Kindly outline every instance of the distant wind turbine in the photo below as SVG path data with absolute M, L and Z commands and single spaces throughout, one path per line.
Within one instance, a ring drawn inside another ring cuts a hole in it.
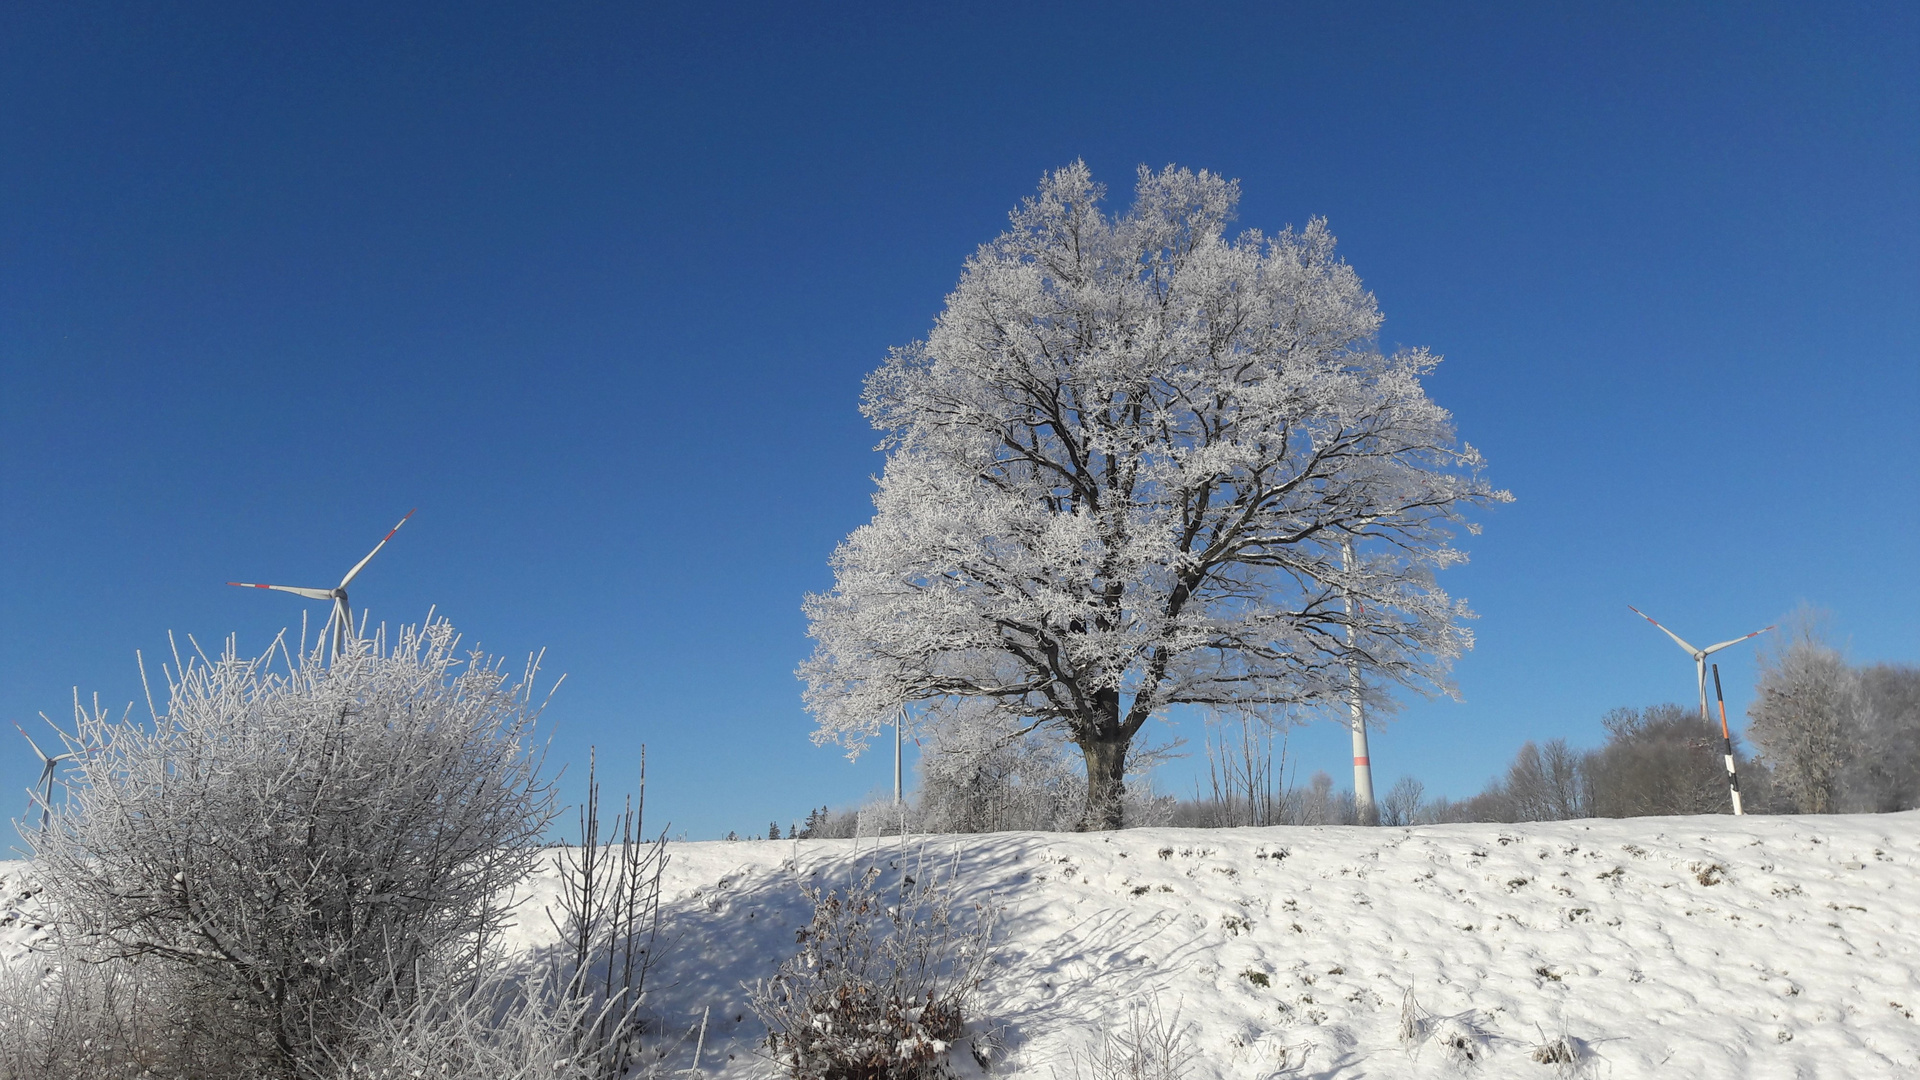
M 1743 642 L 1775 628 L 1773 624 L 1749 634 L 1701 649 L 1696 648 L 1638 609 L 1628 604 L 1630 609 L 1662 631 L 1694 659 L 1697 671 L 1700 713 L 1703 722 L 1711 724 L 1706 693 L 1707 657 L 1725 648 Z M 1738 816 L 1744 813 L 1735 773 L 1730 734 L 1723 721 L 1723 736 L 1725 740 L 1725 761 L 1729 776 L 1734 812 Z M 1715 676 L 1717 685 L 1718 675 L 1716 666 Z
M 339 585 L 331 589 L 320 589 L 256 583 L 228 582 L 231 586 L 282 591 L 312 599 L 333 600 L 334 606 L 328 624 L 333 630 L 331 642 L 331 659 L 336 659 L 345 648 L 348 636 L 354 632 L 347 591 L 347 587 L 385 544 L 415 512 L 416 508 L 409 511 L 369 553 L 346 573 Z
M 29 794 L 32 800 L 27 810 L 30 816 L 33 802 L 38 802 L 42 809 L 41 831 L 45 831 L 50 821 L 52 789 L 57 764 L 73 755 L 61 754 L 50 756 L 43 752 L 16 722 L 16 728 L 43 763 L 42 772 L 35 785 L 41 790 L 37 795 L 30 787 Z

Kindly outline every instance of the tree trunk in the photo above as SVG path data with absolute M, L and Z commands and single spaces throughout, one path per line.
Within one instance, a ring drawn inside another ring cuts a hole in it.
M 1080 831 L 1097 831 L 1119 829 L 1122 825 L 1125 791 L 1124 779 L 1129 737 L 1116 730 L 1102 733 L 1108 738 L 1088 738 L 1078 742 L 1084 756 L 1087 773 L 1087 801 L 1078 827 Z

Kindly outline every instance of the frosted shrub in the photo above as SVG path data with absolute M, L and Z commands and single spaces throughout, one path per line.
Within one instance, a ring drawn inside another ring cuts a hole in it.
M 606 1074 L 595 1047 L 579 1045 L 578 1032 L 598 1027 L 601 1018 L 590 1001 L 536 977 L 531 979 L 498 970 L 482 976 L 476 985 L 426 988 L 398 1015 L 373 1013 L 348 1053 L 335 1055 L 331 1080 L 597 1080 Z
M 1059 831 L 1077 827 L 1085 805 L 1086 782 L 1080 753 L 1056 730 L 1045 728 L 1032 732 L 988 710 L 963 706 L 949 711 L 971 715 L 963 722 L 933 728 L 920 762 L 920 783 L 908 822 L 914 830 L 930 833 L 979 833 L 1018 830 Z M 1121 821 L 1127 828 L 1169 824 L 1172 800 L 1154 794 L 1149 773 L 1168 750 L 1135 744 L 1129 748 Z
M 1410 987 L 1405 990 L 1402 1003 L 1397 1034 L 1400 1042 L 1405 1045 L 1416 1046 L 1422 1042 L 1433 1023 L 1433 1016 L 1418 1003 L 1413 989 Z
M 844 889 L 802 886 L 815 909 L 811 922 L 797 934 L 800 952 L 780 965 L 775 976 L 753 987 L 751 1005 L 767 1027 L 769 1048 L 777 1065 L 795 1080 L 872 1080 L 933 1077 L 945 1074 L 948 1049 L 964 1035 L 975 993 L 985 974 L 994 912 L 976 906 L 968 919 L 954 909 L 951 873 L 942 878 L 923 858 L 902 871 L 895 886 L 882 887 L 880 869 L 872 867 Z
M 133 958 L 178 969 L 235 1032 L 232 1044 L 258 1047 L 265 1075 L 314 1076 L 327 1056 L 349 1046 L 366 1017 L 405 1017 L 436 982 L 452 986 L 467 978 L 505 914 L 496 900 L 532 870 L 552 803 L 528 740 L 540 708 L 530 698 L 534 665 L 516 682 L 482 654 L 462 655 L 453 628 L 443 621 L 358 643 L 328 667 L 316 653 L 295 656 L 279 641 L 257 660 L 238 657 L 232 643 L 217 661 L 198 655 L 167 670 L 167 705 L 144 724 L 77 707 L 67 739 L 74 770 L 48 831 L 31 837 L 62 937 L 104 959 Z
M 1085 800 L 1085 782 L 1066 758 L 1062 741 L 1047 730 L 1024 738 L 1019 726 L 989 713 L 968 724 L 935 729 L 920 762 L 921 781 L 917 801 L 921 829 L 928 832 L 978 833 L 1011 830 L 1069 830 L 1077 822 Z
M 1486 1054 L 1487 1036 L 1474 1021 L 1472 1013 L 1432 1018 L 1424 1033 L 1422 1045 L 1430 1044 L 1438 1046 L 1442 1056 L 1455 1066 L 1470 1066 L 1482 1061 Z
M 1535 1026 L 1540 1035 L 1540 1041 L 1532 1047 L 1528 1056 L 1533 1063 L 1552 1067 L 1553 1074 L 1565 1080 L 1596 1075 L 1599 1060 L 1585 1040 L 1573 1036 L 1568 1033 L 1563 1014 L 1556 1030 L 1550 1032 Z
M 557 904 L 547 912 L 560 941 L 546 974 L 560 1000 L 557 1009 L 572 1018 L 572 1046 L 595 1080 L 612 1080 L 628 1075 L 640 1050 L 639 1012 L 658 940 L 661 880 L 668 858 L 664 835 L 649 841 L 645 835 L 645 749 L 643 745 L 639 798 L 628 798 L 621 811 L 602 826 L 597 761 L 590 755 L 586 798 L 579 811 L 581 844 L 560 849 L 556 859 L 560 888 Z
M 1535 1046 L 1530 1054 L 1530 1059 L 1537 1063 L 1565 1066 L 1575 1064 L 1579 1059 L 1571 1041 L 1564 1037 L 1554 1037 Z
M 0 965 L 0 1080 L 150 1080 L 154 1077 L 203 1076 L 242 1078 L 257 1075 L 254 1063 L 260 1055 L 236 1020 L 233 1004 L 210 992 L 211 987 L 188 971 L 150 960 L 102 958 L 44 941 L 32 952 Z

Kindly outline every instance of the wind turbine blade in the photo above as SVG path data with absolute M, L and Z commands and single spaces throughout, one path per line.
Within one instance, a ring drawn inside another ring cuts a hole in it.
M 33 750 L 47 766 L 48 770 L 51 770 L 53 760 L 44 753 L 17 722 L 13 724 Z
M 339 587 L 343 589 L 354 580 L 357 575 L 364 567 L 417 510 L 417 507 L 408 512 L 382 539 L 373 550 L 350 570 L 342 580 Z
M 1658 622 L 1632 606 L 1628 605 L 1631 610 L 1638 614 L 1666 634 L 1691 656 L 1697 655 L 1699 651 Z
M 266 584 L 235 582 L 227 582 L 231 586 L 252 588 L 286 592 L 312 599 L 331 599 L 333 595 L 332 590 L 326 590 Z
M 1771 624 L 1770 626 L 1741 637 L 1713 645 L 1704 650 L 1705 653 L 1710 654 L 1725 648 L 1743 642 L 1775 628 Z
M 335 594 L 336 642 L 344 643 L 354 632 L 351 615 L 351 610 L 346 596 L 343 591 Z

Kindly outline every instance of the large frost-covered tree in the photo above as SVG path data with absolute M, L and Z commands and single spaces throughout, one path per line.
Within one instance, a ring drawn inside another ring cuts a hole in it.
M 1471 643 L 1465 606 L 1434 585 L 1433 571 L 1465 558 L 1448 540 L 1468 505 L 1509 498 L 1482 481 L 1479 458 L 1420 385 L 1438 359 L 1424 349 L 1380 352 L 1378 309 L 1319 218 L 1299 232 L 1227 234 L 1239 185 L 1206 172 L 1140 170 L 1132 209 L 1110 216 L 1084 163 L 1053 172 L 1011 217 L 1013 227 L 972 255 L 927 340 L 895 349 L 867 382 L 862 411 L 887 435 L 875 516 L 834 553 L 835 588 L 805 600 L 816 651 L 800 670 L 820 741 L 839 740 L 856 752 L 900 707 L 919 702 L 920 723 L 955 722 L 984 703 L 1026 728 L 1057 724 L 1084 755 L 1088 779 L 1083 828 L 1119 826 L 1128 747 L 1148 718 L 1188 704 L 1242 715 L 1343 701 L 1354 657 L 1376 682 L 1445 689 L 1448 662 Z M 1356 541 L 1357 559 L 1343 567 L 1346 542 Z

